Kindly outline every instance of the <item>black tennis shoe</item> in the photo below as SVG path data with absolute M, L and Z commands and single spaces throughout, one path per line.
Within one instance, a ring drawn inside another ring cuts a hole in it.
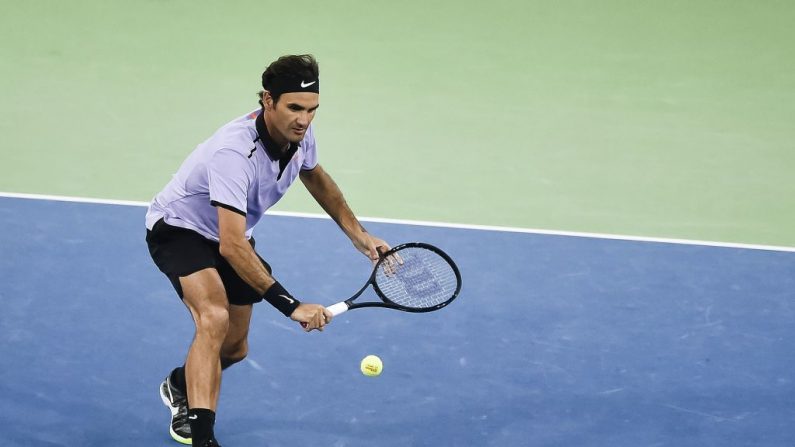
M 191 430 L 188 419 L 188 407 L 187 396 L 171 384 L 170 377 L 168 377 L 160 384 L 160 395 L 163 402 L 171 412 L 171 421 L 169 431 L 172 438 L 177 442 L 188 445 L 192 444 Z M 210 445 L 217 446 L 217 443 Z

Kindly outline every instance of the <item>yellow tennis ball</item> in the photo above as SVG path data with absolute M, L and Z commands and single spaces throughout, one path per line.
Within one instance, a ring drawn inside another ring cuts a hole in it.
M 367 376 L 373 377 L 378 376 L 381 374 L 383 368 L 383 364 L 381 360 L 378 356 L 372 355 L 367 355 L 361 362 L 360 368 L 362 373 Z

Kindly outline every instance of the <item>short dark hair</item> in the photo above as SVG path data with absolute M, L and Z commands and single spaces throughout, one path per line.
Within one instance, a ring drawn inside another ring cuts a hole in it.
M 304 54 L 302 55 L 288 55 L 282 56 L 270 64 L 262 74 L 262 88 L 271 92 L 275 104 L 281 95 L 279 92 L 275 96 L 270 88 L 273 82 L 276 77 L 285 77 L 305 79 L 319 79 L 319 70 L 318 63 L 312 54 Z M 262 100 L 263 90 L 258 93 L 260 105 L 263 105 Z

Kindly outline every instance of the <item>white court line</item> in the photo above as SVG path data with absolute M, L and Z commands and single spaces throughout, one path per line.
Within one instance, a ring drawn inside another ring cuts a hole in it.
M 795 247 L 777 246 L 680 239 L 647 237 L 625 235 L 548 230 L 498 226 L 477 225 L 396 219 L 365 217 L 360 217 L 359 220 L 367 222 L 464 229 L 488 231 L 522 233 L 603 239 L 690 245 L 789 252 L 795 252 Z M 114 205 L 146 207 L 148 202 L 50 195 L 0 192 L 0 197 L 27 199 Z M 330 219 L 326 214 L 319 214 L 278 211 L 268 211 L 267 215 L 320 219 Z

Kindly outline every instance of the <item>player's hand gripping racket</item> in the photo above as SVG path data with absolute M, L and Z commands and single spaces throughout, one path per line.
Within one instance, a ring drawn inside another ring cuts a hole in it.
M 429 244 L 414 242 L 399 245 L 382 254 L 374 267 L 369 279 L 360 290 L 347 300 L 332 305 L 326 308 L 335 316 L 352 309 L 368 307 L 381 307 L 410 312 L 428 312 L 443 308 L 457 297 L 462 284 L 460 272 L 451 258 L 440 249 Z M 371 285 L 381 301 L 353 302 Z

